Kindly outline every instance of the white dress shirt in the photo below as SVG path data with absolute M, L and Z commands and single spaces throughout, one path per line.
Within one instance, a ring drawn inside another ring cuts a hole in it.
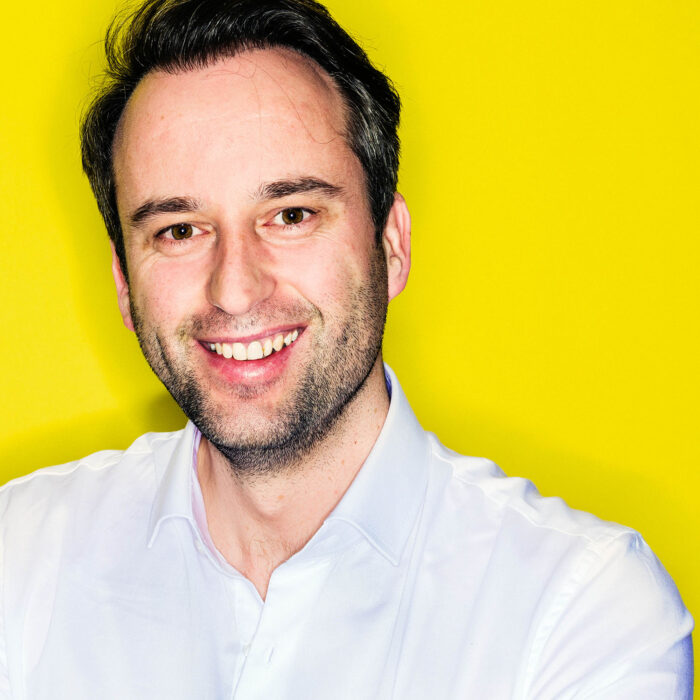
M 393 391 L 388 418 L 373 450 L 345 496 L 306 546 L 273 572 L 264 603 L 251 583 L 224 560 L 210 542 L 193 456 L 199 434 L 191 424 L 177 433 L 143 435 L 125 452 L 105 451 L 69 464 L 47 468 L 7 484 L 0 493 L 0 698 L 19 700 L 225 700 L 380 700 L 616 699 L 690 699 L 692 694 L 691 619 L 669 577 L 637 532 L 568 508 L 560 499 L 541 497 L 529 481 L 507 477 L 490 461 L 453 454 L 419 426 L 394 375 L 386 369 Z

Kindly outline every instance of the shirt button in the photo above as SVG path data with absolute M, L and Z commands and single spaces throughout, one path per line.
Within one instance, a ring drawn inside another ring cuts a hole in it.
M 248 655 L 250 651 L 251 645 L 250 643 L 246 644 L 245 644 L 242 649 L 245 656 L 247 656 Z

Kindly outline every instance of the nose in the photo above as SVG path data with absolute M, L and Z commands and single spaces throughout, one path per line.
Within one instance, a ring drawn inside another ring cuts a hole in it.
M 211 268 L 208 287 L 208 295 L 210 303 L 232 316 L 241 316 L 251 311 L 258 304 L 271 296 L 276 286 L 276 282 L 271 270 L 271 262 L 262 242 L 254 231 L 221 232 L 213 251 L 214 259 Z

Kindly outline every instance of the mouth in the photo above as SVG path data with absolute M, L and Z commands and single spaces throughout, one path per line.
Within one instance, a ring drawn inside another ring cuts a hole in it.
M 285 332 L 259 338 L 247 343 L 237 342 L 203 342 L 202 345 L 211 352 L 221 356 L 226 359 L 231 359 L 239 362 L 263 359 L 282 350 L 295 342 L 300 335 L 303 329 L 297 328 Z

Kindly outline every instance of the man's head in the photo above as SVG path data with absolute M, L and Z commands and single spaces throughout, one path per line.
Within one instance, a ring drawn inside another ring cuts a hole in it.
M 140 66 L 139 78 L 116 113 L 106 108 L 116 98 L 114 88 L 96 101 L 83 132 L 100 138 L 98 127 L 106 119 L 112 125 L 108 151 L 94 150 L 88 136 L 83 141 L 88 164 L 108 154 L 106 177 L 101 180 L 87 164 L 99 200 L 101 187 L 110 188 L 102 202 L 115 249 L 113 269 L 124 323 L 135 330 L 147 360 L 179 404 L 212 444 L 239 470 L 267 471 L 295 463 L 324 438 L 373 375 L 375 386 L 381 370 L 381 343 L 388 300 L 402 290 L 408 273 L 410 224 L 403 199 L 394 193 L 398 104 L 387 82 L 319 6 L 305 1 L 150 3 L 136 15 L 136 37 L 126 41 L 128 61 Z M 379 91 L 394 108 L 394 119 L 368 98 L 370 90 L 342 64 L 350 48 L 314 47 L 326 65 L 302 51 L 261 38 L 261 25 L 280 33 L 279 12 L 286 17 L 288 44 L 309 31 L 299 17 L 311 17 L 325 41 L 344 41 L 356 49 L 347 60 L 381 83 Z M 149 26 L 161 27 L 168 12 L 187 27 L 190 45 L 203 53 L 174 61 L 172 37 L 164 38 Z M 235 46 L 216 33 L 218 52 L 206 51 L 212 16 L 221 14 L 240 35 Z M 145 68 L 139 52 L 172 57 Z M 394 146 L 379 143 L 386 128 L 393 132 Z M 348 96 L 360 97 L 361 110 Z M 330 73 L 331 53 L 338 66 Z M 238 14 L 256 19 L 248 25 Z
M 181 72 L 205 66 L 247 50 L 274 47 L 285 48 L 308 57 L 327 73 L 342 96 L 345 108 L 344 137 L 362 165 L 366 182 L 366 191 L 374 224 L 379 238 L 394 199 L 399 161 L 398 127 L 400 112 L 400 99 L 386 76 L 374 68 L 364 52 L 332 18 L 324 7 L 313 0 L 148 0 L 133 15 L 112 24 L 106 39 L 107 68 L 103 87 L 85 114 L 81 128 L 83 165 L 124 272 L 128 276 L 121 224 L 118 213 L 112 152 L 115 135 L 126 104 L 140 81 L 151 71 Z

